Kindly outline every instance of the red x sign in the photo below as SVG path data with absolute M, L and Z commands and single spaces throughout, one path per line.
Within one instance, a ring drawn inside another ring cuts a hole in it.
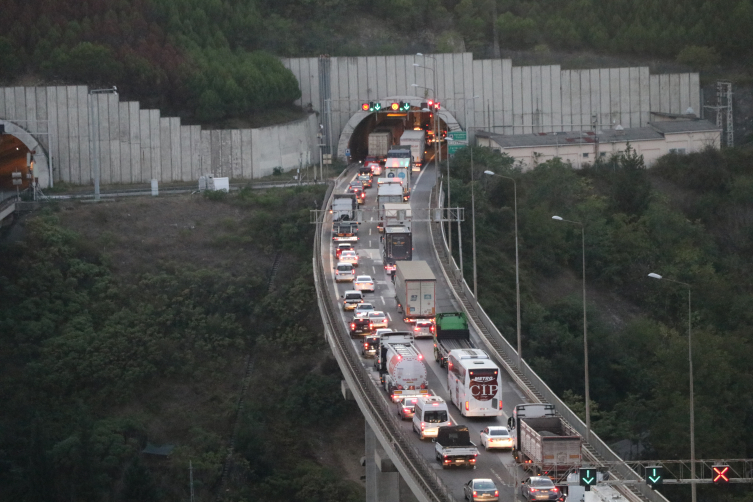
M 727 465 L 712 466 L 713 483 L 729 483 L 729 473 L 730 467 Z

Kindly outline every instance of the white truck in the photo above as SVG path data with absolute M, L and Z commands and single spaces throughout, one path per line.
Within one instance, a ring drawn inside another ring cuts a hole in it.
M 412 219 L 411 207 L 409 203 L 384 203 L 379 206 L 378 211 L 379 220 L 377 224 L 377 228 L 379 232 L 383 232 L 385 227 L 394 226 L 401 226 L 406 227 L 410 232 L 411 226 L 411 217 Z
M 342 221 L 351 221 L 355 219 L 355 212 L 358 206 L 356 195 L 351 193 L 343 193 L 339 194 L 334 194 L 332 204 L 330 210 L 333 222 Z
M 368 155 L 384 159 L 393 143 L 393 137 L 391 129 L 378 129 L 371 132 L 368 137 Z
M 468 427 L 464 425 L 456 425 L 454 426 L 444 426 L 439 428 L 437 436 L 434 441 L 435 445 L 435 454 L 436 458 L 444 468 L 454 465 L 466 467 L 475 468 L 479 452 L 476 446 L 470 439 Z
M 512 453 L 515 460 L 536 475 L 548 476 L 556 483 L 561 483 L 571 470 L 580 466 L 582 461 L 581 451 L 582 443 L 582 437 L 564 421 L 561 417 L 557 416 L 553 405 L 546 403 L 536 403 L 534 404 L 521 404 L 516 406 L 508 422 L 509 427 L 515 439 Z
M 403 193 L 403 189 L 401 185 L 389 183 L 391 184 L 378 185 L 377 196 L 377 208 L 386 203 L 402 203 L 404 200 Z
M 424 163 L 425 153 L 425 131 L 421 130 L 406 130 L 402 135 L 400 139 L 400 144 L 410 146 L 412 158 L 412 162 L 411 166 L 413 171 L 420 171 L 420 170 Z
M 389 333 L 382 336 L 386 339 L 380 340 L 379 359 L 380 379 L 385 389 L 389 394 L 392 401 L 396 402 L 402 397 L 428 395 L 429 391 L 428 386 L 427 371 L 421 354 L 414 345 L 412 334 L 409 339 L 404 333 L 396 332 L 397 334 Z
M 396 261 L 395 290 L 398 312 L 403 313 L 405 322 L 413 322 L 417 319 L 433 319 L 435 315 L 435 301 L 436 279 L 427 262 L 423 261 Z

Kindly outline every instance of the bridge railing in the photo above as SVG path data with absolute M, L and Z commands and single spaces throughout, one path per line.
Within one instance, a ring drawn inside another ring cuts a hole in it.
M 497 353 L 497 358 L 511 377 L 532 400 L 547 402 L 555 406 L 556 410 L 582 437 L 586 437 L 586 425 L 549 387 L 523 360 L 519 367 L 512 362 L 517 362 L 517 351 L 501 333 L 477 301 L 464 279 L 458 280 L 461 275 L 456 263 L 450 255 L 443 226 L 438 223 L 431 223 L 429 227 L 430 239 L 434 246 L 437 259 L 449 284 L 459 303 L 463 304 L 465 311 L 470 308 L 473 312 L 466 312 L 476 331 L 490 350 Z M 610 464 L 610 472 L 621 479 L 639 481 L 639 483 L 620 487 L 624 494 L 635 500 L 648 500 L 652 502 L 669 502 L 662 494 L 653 490 L 643 483 L 642 477 L 626 464 L 619 464 L 623 460 L 600 438 L 591 430 L 591 440 L 585 448 L 597 465 L 600 459 L 618 464 Z M 442 182 L 432 190 L 430 204 L 434 207 L 439 207 L 443 202 Z M 442 237 L 435 239 L 435 234 Z M 482 325 L 476 325 L 477 321 Z

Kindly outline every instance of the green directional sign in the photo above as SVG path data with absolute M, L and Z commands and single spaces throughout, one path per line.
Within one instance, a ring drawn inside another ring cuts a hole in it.
M 590 491 L 590 487 L 596 484 L 597 480 L 597 468 L 579 468 L 579 485 L 584 486 L 586 491 Z
M 645 473 L 645 480 L 649 487 L 653 489 L 663 484 L 663 466 L 647 466 Z
M 462 148 L 466 148 L 468 146 L 466 142 L 456 141 L 449 141 L 447 142 L 448 154 L 450 155 L 454 155 L 458 150 Z
M 465 131 L 449 131 L 447 134 L 447 139 L 450 140 L 467 142 L 467 132 Z

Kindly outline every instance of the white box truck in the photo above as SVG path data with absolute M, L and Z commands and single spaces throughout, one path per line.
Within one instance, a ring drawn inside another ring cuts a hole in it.
M 424 164 L 425 152 L 425 131 L 421 130 L 407 130 L 402 135 L 400 139 L 400 144 L 410 146 L 412 159 L 412 171 L 419 171 Z
M 435 301 L 436 279 L 426 261 L 398 261 L 396 264 L 395 287 L 398 312 L 403 313 L 405 322 L 413 322 L 417 319 L 430 319 L 435 317 Z
M 393 226 L 401 226 L 406 227 L 410 232 L 411 226 L 411 219 L 412 215 L 411 211 L 411 207 L 409 203 L 384 203 L 379 206 L 379 220 L 377 224 L 377 228 L 379 232 L 384 232 L 384 227 Z
M 378 129 L 371 132 L 368 137 L 368 155 L 384 159 L 393 143 L 392 131 L 388 129 Z

